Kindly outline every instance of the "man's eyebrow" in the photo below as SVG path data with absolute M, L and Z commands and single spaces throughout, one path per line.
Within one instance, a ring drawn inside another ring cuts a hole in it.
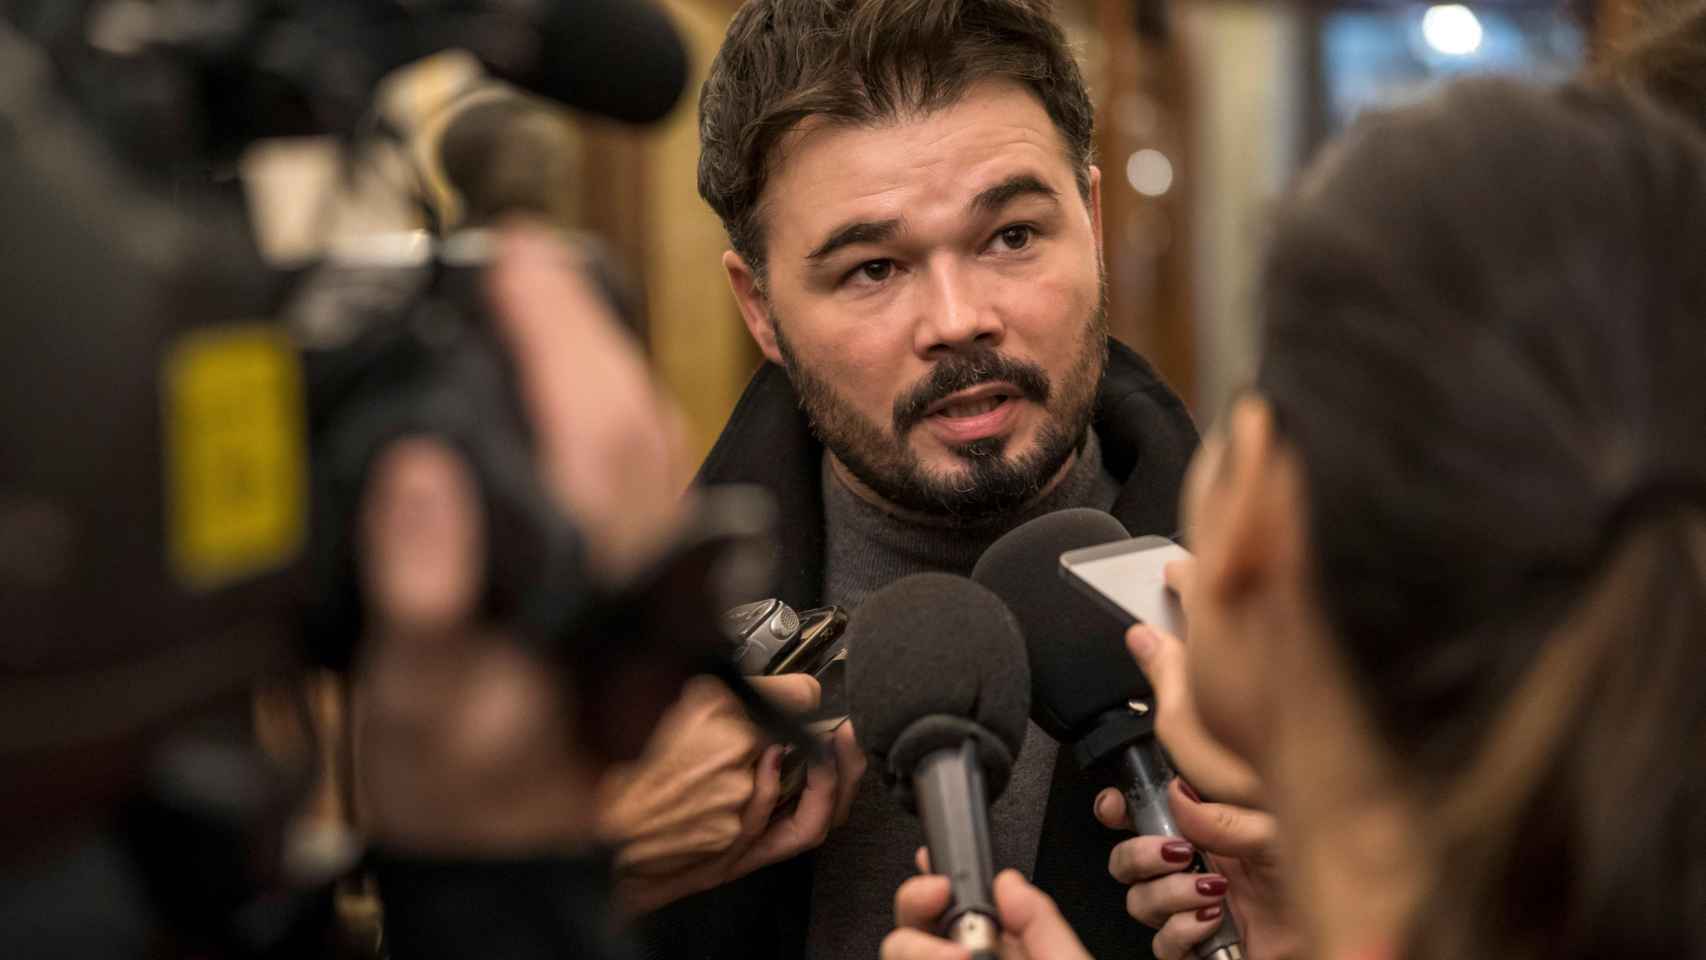
M 894 237 L 900 230 L 901 222 L 898 218 L 879 221 L 858 221 L 842 225 L 838 228 L 821 244 L 805 258 L 811 262 L 820 262 L 842 248 L 856 244 L 881 243 Z
M 987 214 L 996 212 L 1015 199 L 1023 196 L 1034 195 L 1052 199 L 1057 198 L 1058 193 L 1032 174 L 1017 174 L 979 193 L 969 204 L 970 211 L 977 214 Z
M 901 222 L 898 218 L 878 221 L 856 221 L 842 225 L 806 257 L 808 262 L 821 262 L 845 247 L 858 244 L 879 243 L 890 240 L 900 231 Z M 969 208 L 973 213 L 982 214 L 997 212 L 1013 200 L 1023 196 L 1037 196 L 1052 200 L 1059 195 L 1034 174 L 1016 174 L 982 191 L 970 201 Z

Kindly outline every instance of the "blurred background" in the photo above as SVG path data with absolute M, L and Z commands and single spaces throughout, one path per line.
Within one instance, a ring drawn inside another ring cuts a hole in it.
M 1444 79 L 1467 72 L 1501 72 L 1552 80 L 1570 75 L 1631 32 L 1641 0 L 1490 0 L 1445 4 L 1368 0 L 1057 0 L 1097 101 L 1111 317 L 1113 332 L 1152 360 L 1205 423 L 1252 371 L 1255 275 L 1268 207 L 1322 142 L 1370 107 L 1414 98 Z M 659 371 L 688 413 L 695 456 L 707 451 L 759 359 L 737 316 L 718 257 L 726 245 L 720 223 L 697 195 L 696 91 L 738 0 L 665 0 L 692 49 L 694 88 L 667 123 L 644 132 L 593 121 L 540 104 L 517 113 L 489 108 L 510 95 L 481 78 L 473 62 L 449 55 L 425 62 L 394 79 L 384 109 L 432 186 L 433 210 L 396 207 L 396 178 L 420 175 L 397 156 L 367 164 L 374 190 L 354 183 L 333 206 L 338 231 L 457 222 L 465 214 L 436 164 L 438 137 L 449 121 L 485 104 L 516 148 L 480 173 L 491 189 L 541 192 L 550 198 L 547 213 L 566 226 L 598 233 L 614 248 L 645 302 L 642 335 Z M 261 158 L 260 218 L 274 248 L 289 248 L 292 234 L 309 229 L 301 199 L 331 162 L 315 144 L 276 144 Z

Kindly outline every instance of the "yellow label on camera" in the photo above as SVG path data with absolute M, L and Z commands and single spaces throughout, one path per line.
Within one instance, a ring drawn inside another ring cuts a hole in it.
M 304 391 L 298 356 L 282 330 L 259 324 L 194 332 L 176 341 L 166 355 L 162 379 L 169 558 L 176 577 L 186 588 L 209 589 L 286 566 L 304 545 L 307 520 L 306 441 L 304 431 Z

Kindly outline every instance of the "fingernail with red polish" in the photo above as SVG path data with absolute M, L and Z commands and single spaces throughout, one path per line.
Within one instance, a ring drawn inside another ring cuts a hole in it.
M 1194 855 L 1194 847 L 1187 841 L 1172 841 L 1164 844 L 1161 850 L 1162 859 L 1169 863 L 1189 863 Z
M 1220 917 L 1223 911 L 1222 906 L 1217 905 L 1200 909 L 1196 912 L 1196 916 L 1199 921 L 1211 921 Z
M 1179 777 L 1177 781 L 1182 791 L 1191 800 L 1196 803 L 1202 803 L 1201 797 L 1188 782 Z
M 1196 888 L 1199 894 L 1206 896 L 1224 896 L 1227 890 L 1227 881 L 1221 877 L 1206 877 L 1196 880 Z

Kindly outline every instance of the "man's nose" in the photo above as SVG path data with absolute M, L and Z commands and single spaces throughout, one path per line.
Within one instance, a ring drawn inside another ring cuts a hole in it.
M 988 349 L 1000 346 L 1005 334 L 1005 327 L 997 307 L 967 272 L 952 262 L 932 264 L 917 306 L 915 347 L 920 357 L 934 360 L 943 354 L 974 349 Z

